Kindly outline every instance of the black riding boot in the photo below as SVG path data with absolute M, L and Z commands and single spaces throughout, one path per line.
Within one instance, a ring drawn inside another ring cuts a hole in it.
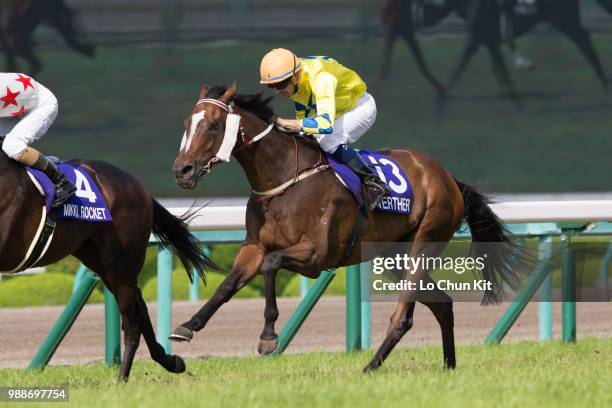
M 55 164 L 48 160 L 45 156 L 41 155 L 39 161 L 43 162 L 46 161 L 46 166 L 41 165 L 41 169 L 51 180 L 54 184 L 56 189 L 55 197 L 52 204 L 53 207 L 58 207 L 62 205 L 73 195 L 77 188 L 66 178 L 64 174 L 60 172 Z
M 372 171 L 357 151 L 345 145 L 341 145 L 333 154 L 334 158 L 340 162 L 346 165 L 354 171 L 360 178 L 364 187 L 364 199 L 368 211 L 373 211 L 385 195 L 390 192 L 389 187 L 375 174 Z

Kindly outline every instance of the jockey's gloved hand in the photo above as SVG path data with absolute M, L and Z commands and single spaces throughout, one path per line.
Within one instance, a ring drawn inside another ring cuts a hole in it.
M 294 133 L 296 132 L 283 126 L 279 123 L 279 119 L 281 118 L 276 117 L 274 120 L 275 126 L 277 129 L 283 132 L 288 133 Z

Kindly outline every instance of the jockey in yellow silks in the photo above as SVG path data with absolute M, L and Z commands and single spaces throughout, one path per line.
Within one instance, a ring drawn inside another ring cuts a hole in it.
M 348 166 L 360 176 L 365 187 L 365 199 L 369 210 L 373 210 L 388 190 L 384 182 L 372 172 L 356 150 L 352 149 L 349 144 L 356 142 L 375 122 L 377 111 L 374 99 L 367 91 L 366 85 L 358 74 L 331 58 L 322 56 L 299 58 L 291 51 L 284 49 L 274 49 L 263 57 L 260 69 L 261 78 L 260 83 L 272 88 L 276 94 L 292 99 L 295 105 L 296 119 L 276 118 L 276 126 L 282 130 L 290 132 L 303 132 L 311 135 L 317 140 L 324 151 L 333 155 L 336 160 Z
M 33 142 L 45 134 L 54 121 L 58 113 L 58 101 L 52 92 L 29 76 L 18 73 L 0 72 L 0 139 L 3 138 L 2 149 L 7 156 L 27 166 L 43 171 L 55 185 L 56 191 L 52 205 L 56 207 L 60 206 L 76 191 L 76 187 L 59 171 L 55 164 L 37 150 L 29 146 Z

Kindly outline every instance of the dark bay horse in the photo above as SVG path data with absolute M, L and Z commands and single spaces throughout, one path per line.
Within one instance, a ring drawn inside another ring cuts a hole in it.
M 187 228 L 186 219 L 175 217 L 157 202 L 134 177 L 116 167 L 100 161 L 79 160 L 69 162 L 80 166 L 91 175 L 104 197 L 113 218 L 112 222 L 96 222 L 90 223 L 66 219 L 58 219 L 52 241 L 46 253 L 34 266 L 42 266 L 54 263 L 71 254 L 97 274 L 116 299 L 121 313 L 124 335 L 125 351 L 119 371 L 119 379 L 127 380 L 142 333 L 152 358 L 170 372 L 179 373 L 185 371 L 185 364 L 179 356 L 167 355 L 161 345 L 157 343 L 146 305 L 137 284 L 137 276 L 143 265 L 147 244 L 152 231 L 162 244 L 179 257 L 188 272 L 196 271 L 203 276 L 204 267 L 214 267 L 214 263 L 206 257 Z M 29 178 L 25 170 L 0 152 L 0 260 L 0 271 L 11 271 L 19 266 L 34 237 L 42 217 L 43 198 Z
M 190 341 L 194 331 L 201 330 L 217 310 L 258 273 L 263 273 L 266 299 L 264 327 L 260 338 L 259 351 L 263 355 L 273 353 L 278 344 L 274 326 L 279 314 L 276 305 L 275 279 L 278 269 L 285 268 L 311 278 L 317 278 L 322 270 L 361 262 L 360 246 L 356 245 L 348 258 L 340 262 L 359 212 L 352 195 L 344 188 L 330 169 L 320 168 L 322 157 L 318 144 L 301 137 L 280 132 L 271 125 L 274 114 L 261 95 L 237 95 L 235 85 L 228 89 L 224 87 L 202 88 L 199 101 L 185 122 L 185 134 L 173 168 L 177 182 L 182 188 L 193 189 L 200 178 L 220 162 L 218 155 L 225 149 L 231 152 L 244 171 L 253 191 L 247 205 L 246 219 L 247 237 L 240 249 L 231 272 L 206 304 L 192 318 L 175 329 L 170 338 L 176 341 Z M 410 242 L 410 256 L 431 252 L 428 242 L 447 243 L 465 218 L 469 223 L 476 248 L 480 242 L 498 242 L 506 249 L 489 255 L 489 262 L 482 275 L 493 282 L 493 289 L 485 293 L 484 303 L 499 302 L 503 295 L 503 283 L 515 284 L 520 271 L 509 266 L 513 243 L 500 221 L 488 206 L 486 197 L 471 187 L 457 181 L 429 156 L 412 149 L 393 149 L 384 151 L 402 167 L 412 182 L 414 193 L 412 212 L 408 216 L 376 212 L 370 213 L 364 223 L 361 242 Z M 406 291 L 402 295 L 392 316 L 386 338 L 366 370 L 377 369 L 404 334 L 411 328 L 417 291 Z M 445 366 L 451 368 L 455 366 L 452 299 L 442 291 L 435 290 L 428 301 L 422 301 L 434 314 L 441 327 Z M 232 132 L 226 135 L 227 123 L 237 131 L 235 145 L 226 143 Z M 427 271 L 419 268 L 413 277 L 429 282 Z M 299 175 L 312 174 L 297 183 Z M 228 113 L 230 107 L 240 123 Z
M 486 48 L 491 58 L 494 73 L 499 82 L 515 100 L 519 98 L 506 67 L 500 48 L 503 42 L 507 40 L 513 44 L 514 38 L 526 34 L 539 23 L 548 23 L 572 41 L 582 53 L 595 72 L 603 87 L 607 91 L 609 83 L 592 42 L 589 31 L 582 26 L 578 0 L 536 0 L 534 12 L 521 14 L 519 0 L 387 0 L 383 13 L 383 22 L 385 30 L 385 44 L 381 75 L 386 78 L 390 65 L 393 45 L 398 36 L 405 40 L 415 59 L 418 68 L 433 86 L 439 97 L 444 98 L 448 90 L 458 83 L 470 59 L 482 45 Z M 426 62 L 416 37 L 416 31 L 420 28 L 434 26 L 451 14 L 454 14 L 464 20 L 467 33 L 467 39 L 459 62 L 456 66 L 446 89 L 436 78 Z M 612 0 L 597 0 L 608 13 L 612 14 Z M 512 28 L 511 39 L 504 39 L 504 25 Z
M 35 76 L 43 68 L 39 58 L 34 54 L 32 36 L 35 30 L 40 24 L 45 23 L 55 29 L 72 49 L 78 53 L 93 59 L 95 55 L 95 46 L 80 39 L 76 26 L 73 10 L 67 5 L 65 0 L 15 0 L 0 2 L 0 43 L 6 56 L 6 71 L 11 72 L 18 72 L 16 56 L 23 57 L 29 64 L 28 74 Z

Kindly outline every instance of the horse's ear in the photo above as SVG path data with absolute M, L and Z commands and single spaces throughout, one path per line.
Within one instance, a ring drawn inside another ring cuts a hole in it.
M 236 82 L 234 82 L 226 91 L 220 98 L 220 100 L 227 104 L 234 100 L 236 96 Z
M 205 98 L 207 94 L 209 89 L 207 85 L 205 83 L 200 90 L 199 99 L 203 99 Z

